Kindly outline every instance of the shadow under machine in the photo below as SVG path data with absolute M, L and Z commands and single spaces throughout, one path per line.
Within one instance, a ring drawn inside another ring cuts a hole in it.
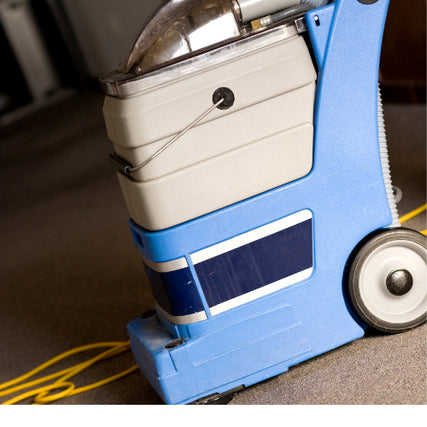
M 166 403 L 177 404 L 213 401 L 235 391 L 287 371 L 289 367 L 363 336 L 368 325 L 384 332 L 401 332 L 426 321 L 426 247 L 424 235 L 400 227 L 391 181 L 378 77 L 380 51 L 389 0 L 172 0 L 162 5 L 145 25 L 121 69 L 101 79 L 106 95 L 104 113 L 108 134 L 114 145 L 112 159 L 118 168 L 118 177 L 131 218 L 130 226 L 135 243 L 142 258 L 156 304 L 154 311 L 131 321 L 128 327 L 134 357 L 146 378 Z

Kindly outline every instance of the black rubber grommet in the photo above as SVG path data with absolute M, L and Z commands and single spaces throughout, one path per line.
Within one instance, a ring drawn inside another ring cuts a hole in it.
M 216 108 L 223 110 L 229 109 L 229 108 L 233 106 L 235 99 L 235 98 L 234 94 L 232 90 L 226 87 L 221 87 L 216 90 L 213 95 L 212 100 L 214 104 L 215 104 L 222 99 L 224 99 L 224 101 Z

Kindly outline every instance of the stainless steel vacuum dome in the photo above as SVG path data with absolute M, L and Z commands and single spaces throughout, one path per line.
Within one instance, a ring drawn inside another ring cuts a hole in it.
M 236 13 L 230 0 L 172 0 L 159 8 L 140 33 L 131 49 L 127 61 L 121 67 L 120 71 L 126 74 L 140 75 L 181 60 L 193 54 L 239 37 L 241 32 Z

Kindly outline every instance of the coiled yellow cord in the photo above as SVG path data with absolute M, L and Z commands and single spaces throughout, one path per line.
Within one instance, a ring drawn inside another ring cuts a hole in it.
M 65 352 L 23 375 L 13 380 L 0 384 L 0 397 L 10 395 L 19 391 L 33 387 L 59 377 L 54 383 L 31 390 L 21 394 L 6 401 L 1 405 L 11 405 L 34 396 L 34 404 L 44 404 L 53 402 L 62 398 L 74 395 L 94 389 L 128 375 L 138 369 L 137 364 L 128 369 L 105 379 L 89 385 L 77 388 L 69 379 L 101 360 L 107 359 L 130 349 L 130 344 L 127 340 L 126 342 L 112 342 L 96 343 L 79 347 Z M 35 380 L 21 384 L 19 384 L 56 363 L 72 355 L 86 351 L 106 347 L 109 349 L 86 361 L 57 372 Z M 54 394 L 49 395 L 50 391 L 64 389 Z

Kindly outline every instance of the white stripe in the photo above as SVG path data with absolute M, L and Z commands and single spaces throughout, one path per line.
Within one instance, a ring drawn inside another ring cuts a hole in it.
M 297 273 L 255 290 L 229 300 L 210 308 L 211 315 L 216 315 L 223 312 L 254 300 L 271 293 L 300 282 L 307 279 L 312 275 L 313 267 L 307 269 Z
M 166 262 L 158 263 L 152 261 L 148 259 L 141 254 L 142 259 L 145 264 L 151 269 L 159 273 L 166 273 L 186 268 L 188 268 L 188 264 L 185 258 L 181 258 L 174 260 Z
M 191 255 L 191 260 L 194 265 L 248 244 L 298 224 L 312 218 L 313 216 L 310 210 L 306 209 L 281 219 L 245 233 L 202 250 Z
M 202 321 L 207 319 L 206 313 L 204 311 L 182 316 L 174 316 L 168 313 L 157 304 L 156 305 L 156 309 L 160 315 L 164 317 L 165 319 L 174 324 L 181 325 Z

